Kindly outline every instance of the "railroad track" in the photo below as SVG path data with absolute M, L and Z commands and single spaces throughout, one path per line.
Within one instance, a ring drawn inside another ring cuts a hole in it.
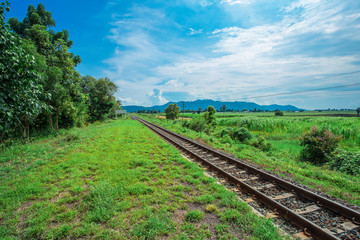
M 267 216 L 276 218 L 281 217 L 291 222 L 303 230 L 293 236 L 303 238 L 308 237 L 318 239 L 360 239 L 360 213 L 350 208 L 328 199 L 296 185 L 263 171 L 244 162 L 234 157 L 204 145 L 178 134 L 132 115 L 132 119 L 137 120 L 185 153 L 208 167 L 237 187 L 236 191 L 246 191 L 252 198 L 247 202 L 257 201 L 269 207 L 273 212 Z

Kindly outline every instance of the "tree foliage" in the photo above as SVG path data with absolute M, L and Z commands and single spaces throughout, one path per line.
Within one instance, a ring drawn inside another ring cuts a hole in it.
M 226 105 L 224 104 L 220 109 L 221 112 L 225 112 L 226 110 Z
M 91 77 L 83 77 L 74 69 L 81 61 L 81 57 L 69 52 L 73 43 L 69 38 L 69 32 L 65 30 L 56 32 L 50 28 L 56 25 L 51 13 L 46 10 L 43 4 L 38 4 L 37 7 L 29 5 L 25 18 L 21 21 L 15 18 L 10 18 L 6 24 L 5 13 L 10 10 L 10 4 L 6 2 L 0 4 L 0 127 L 0 142 L 7 138 L 24 134 L 29 138 L 30 132 L 30 127 L 42 129 L 47 125 L 51 129 L 58 129 L 62 127 L 82 126 L 87 121 L 102 120 L 112 115 L 115 110 L 120 108 L 121 103 L 115 99 L 114 95 L 117 90 L 117 86 L 107 78 L 95 79 Z
M 16 34 L 11 33 L 4 20 L 4 15 L 9 6 L 10 5 L 2 3 L 0 12 L 1 16 L 0 37 L 0 52 L 2 53 L 0 56 L 0 127 L 1 134 L 0 141 L 8 134 L 12 133 L 19 126 L 23 129 L 26 137 L 29 138 L 29 125 L 45 108 L 45 104 L 43 100 L 42 87 L 40 84 L 40 79 L 36 71 L 35 58 L 26 51 L 26 46 Z
M 283 112 L 278 109 L 276 109 L 275 112 L 275 116 L 282 116 L 285 114 Z
M 173 120 L 178 118 L 180 114 L 180 109 L 175 102 L 174 104 L 170 104 L 165 110 L 166 118 L 167 119 Z
M 312 127 L 311 131 L 303 135 L 300 139 L 300 145 L 304 147 L 301 153 L 301 159 L 307 161 L 318 164 L 322 164 L 329 161 L 329 157 L 332 152 L 336 149 L 341 139 L 341 137 L 335 135 L 328 130 L 324 129 L 320 129 L 316 127 Z
M 112 82 L 111 82 L 109 78 L 104 78 L 96 79 L 90 76 L 86 76 L 82 78 L 82 83 L 81 83 L 83 90 L 87 97 L 87 103 L 89 111 L 89 120 L 92 121 L 102 120 L 106 118 L 109 114 L 113 113 L 112 109 L 120 109 L 120 104 L 115 100 L 114 94 L 117 90 L 117 86 Z
M 216 124 L 216 116 L 215 118 L 216 109 L 212 106 L 208 106 L 206 113 L 205 111 L 204 117 L 206 121 L 207 124 L 210 125 L 215 126 Z

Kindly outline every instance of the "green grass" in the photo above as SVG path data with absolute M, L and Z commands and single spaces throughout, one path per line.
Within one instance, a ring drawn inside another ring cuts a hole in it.
M 195 164 L 181 157 L 180 153 L 138 122 L 130 120 L 119 120 L 91 125 L 85 128 L 62 131 L 60 135 L 54 138 L 43 138 L 24 145 L 16 144 L 0 151 L 0 239 L 156 239 L 160 238 L 179 239 L 205 239 L 215 236 L 221 239 L 282 239 L 277 230 L 267 219 L 256 217 L 246 204 L 238 201 L 236 195 L 215 182 L 212 178 L 205 176 L 203 170 Z M 239 213 L 235 216 L 225 216 L 231 211 Z
M 190 211 L 186 213 L 185 217 L 186 221 L 191 222 L 197 222 L 201 221 L 202 218 L 203 220 L 204 214 L 205 216 L 204 212 L 203 212 L 199 210 L 192 210 L 194 211 Z
M 360 206 L 360 180 L 359 176 L 350 175 L 343 172 L 331 170 L 329 166 L 317 166 L 307 162 L 300 161 L 300 154 L 301 148 L 299 144 L 299 137 L 313 126 L 324 127 L 330 129 L 336 134 L 344 136 L 340 144 L 340 148 L 355 152 L 360 152 L 360 118 L 334 117 L 294 117 L 290 118 L 286 117 L 258 117 L 253 115 L 245 117 L 221 118 L 217 118 L 218 126 L 210 132 L 196 132 L 181 126 L 181 120 L 172 121 L 156 119 L 154 116 L 142 114 L 141 116 L 155 123 L 193 139 L 199 140 L 219 149 L 230 153 L 241 159 L 257 164 L 270 171 L 273 171 L 279 175 L 292 178 L 303 184 L 349 202 Z M 255 137 L 253 140 L 243 143 L 232 140 L 229 136 L 219 137 L 222 130 L 229 127 L 236 129 L 241 127 L 245 127 L 251 131 Z M 263 151 L 260 149 L 252 146 L 251 141 L 255 141 L 257 137 L 262 137 L 272 145 L 270 151 Z

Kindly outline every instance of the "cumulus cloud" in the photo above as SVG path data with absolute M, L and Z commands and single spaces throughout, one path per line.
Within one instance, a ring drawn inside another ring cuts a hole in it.
M 264 99 L 253 99 L 254 96 L 308 89 L 334 85 L 353 83 L 360 77 L 359 69 L 360 57 L 360 15 L 345 2 L 341 1 L 309 0 L 300 0 L 278 10 L 279 20 L 273 22 L 243 26 L 239 24 L 226 25 L 219 29 L 204 30 L 200 24 L 193 28 L 178 25 L 163 12 L 157 9 L 137 7 L 131 9 L 129 14 L 113 22 L 111 40 L 119 45 L 112 58 L 107 61 L 113 69 L 109 71 L 110 76 L 121 88 L 119 93 L 122 97 L 135 99 L 142 104 L 162 104 L 167 101 L 163 95 L 162 89 L 171 99 L 185 95 L 175 94 L 181 87 L 188 97 L 194 99 L 209 98 L 227 100 L 240 100 L 245 99 L 262 103 L 304 104 L 300 107 L 312 108 L 314 101 L 308 98 L 272 97 Z M 169 38 L 170 34 L 164 30 L 164 24 L 174 25 L 184 33 L 184 37 Z M 222 0 L 223 4 L 232 5 L 236 4 L 251 5 L 256 1 L 236 0 Z M 199 38 L 207 44 L 199 44 L 194 47 L 187 41 Z M 190 6 L 200 5 L 197 1 L 184 0 Z M 319 93 L 325 100 L 327 95 Z M 345 104 L 347 100 L 338 101 Z M 213 1 L 202 1 L 208 3 Z
M 150 101 L 152 105 L 160 105 L 164 104 L 168 102 L 162 95 L 162 91 L 160 89 L 156 88 L 155 88 L 151 91 L 153 92 L 148 93 L 148 98 Z

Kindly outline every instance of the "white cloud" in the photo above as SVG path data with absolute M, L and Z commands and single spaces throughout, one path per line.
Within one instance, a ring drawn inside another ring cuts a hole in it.
M 155 105 L 160 105 L 164 104 L 168 102 L 162 95 L 162 91 L 160 89 L 156 88 L 154 88 L 152 92 L 148 93 L 148 98 L 152 104 L 152 106 Z
M 327 76 L 358 71 L 359 66 L 352 64 L 360 59 L 358 54 L 349 55 L 315 56 L 300 52 L 295 54 L 286 54 L 287 48 L 299 38 L 308 34 L 320 34 L 325 37 L 340 30 L 347 30 L 351 34 L 342 37 L 355 40 L 359 38 L 352 29 L 354 21 L 360 17 L 356 14 L 346 16 L 343 10 L 343 4 L 323 6 L 321 1 L 300 1 L 287 9 L 288 13 L 298 7 L 303 7 L 301 18 L 294 17 L 287 15 L 284 20 L 276 24 L 257 26 L 250 28 L 229 27 L 213 31 L 213 36 L 220 38 L 213 49 L 213 53 L 223 53 L 220 57 L 190 59 L 183 61 L 179 61 L 171 65 L 158 67 L 159 74 L 165 77 L 173 77 L 185 80 L 188 85 L 189 92 L 198 98 L 219 97 L 225 100 L 238 100 L 242 98 L 258 95 L 257 90 L 268 87 L 285 85 L 294 82 L 301 82 L 305 80 L 314 79 L 305 83 L 301 83 L 301 87 L 308 88 L 341 83 L 351 83 L 354 79 L 345 79 L 338 77 L 331 78 Z M 274 88 L 275 92 L 287 92 L 298 89 L 299 85 Z M 280 97 L 272 97 L 271 101 L 277 100 L 288 103 Z M 270 99 L 252 99 L 264 103 Z
M 277 23 L 254 26 L 246 28 L 237 26 L 230 26 L 210 32 L 209 37 L 211 41 L 215 42 L 211 48 L 198 48 L 196 53 L 192 47 L 188 52 L 184 47 L 179 47 L 181 55 L 168 50 L 169 46 L 174 47 L 175 43 L 168 41 L 157 41 L 152 34 L 160 32 L 161 24 L 168 19 L 161 11 L 156 10 L 136 8 L 131 11 L 130 16 L 142 16 L 122 18 L 114 23 L 111 39 L 119 45 L 112 58 L 106 61 L 114 68 L 109 73 L 111 77 L 121 89 L 118 94 L 125 99 L 136 99 L 141 105 L 162 104 L 168 101 L 162 96 L 162 91 L 171 92 L 176 92 L 180 87 L 195 99 L 218 98 L 225 100 L 235 100 L 250 99 L 262 104 L 280 103 L 287 104 L 303 104 L 299 107 L 311 108 L 315 101 L 305 98 L 275 97 L 254 99 L 250 97 L 272 93 L 291 92 L 300 88 L 307 89 L 325 86 L 351 83 L 360 77 L 359 66 L 353 63 L 360 61 L 360 55 L 357 51 L 352 54 L 337 54 L 331 48 L 325 49 L 329 54 L 313 54 L 320 49 L 311 49 L 311 45 L 317 41 L 335 40 L 360 41 L 360 15 L 350 10 L 345 11 L 345 4 L 340 1 L 300 0 L 281 10 L 283 19 Z M 250 4 L 250 1 L 223 0 L 227 4 Z M 203 30 L 183 27 L 191 31 L 187 35 L 195 35 L 203 32 Z M 356 72 L 350 77 L 344 77 L 343 73 Z M 190 3 L 198 4 L 194 1 L 186 0 Z M 162 60 L 167 59 L 167 64 Z M 335 48 L 339 46 L 333 44 Z
M 135 105 L 139 103 L 139 102 L 131 98 L 124 98 L 118 97 L 117 100 L 120 100 L 122 105 L 124 105 L 135 104 Z
M 177 88 L 179 87 L 183 87 L 184 86 L 183 82 L 181 82 L 178 80 L 172 79 L 174 80 L 169 80 L 169 81 L 165 83 L 165 86 Z
M 192 28 L 189 28 L 190 31 L 191 32 L 186 35 L 194 35 L 199 34 L 203 32 L 203 29 L 196 30 Z
M 225 3 L 231 5 L 239 4 L 240 5 L 248 5 L 253 3 L 255 1 L 253 0 L 222 0 L 221 3 Z

